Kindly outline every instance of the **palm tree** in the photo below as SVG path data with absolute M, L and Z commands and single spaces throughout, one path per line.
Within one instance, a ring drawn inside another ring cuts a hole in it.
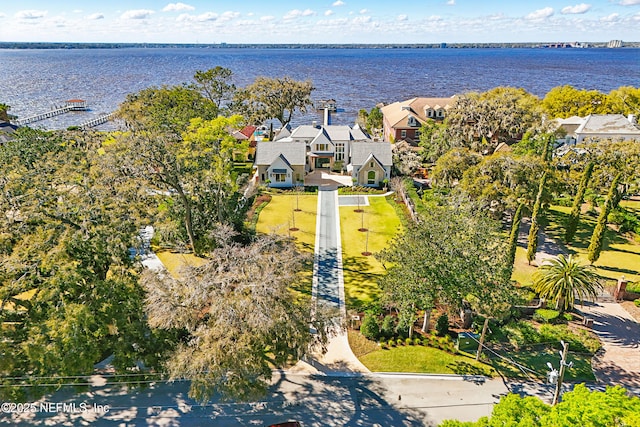
M 540 266 L 534 274 L 534 290 L 539 294 L 541 298 L 548 299 L 556 302 L 556 309 L 562 311 L 568 310 L 573 308 L 575 299 L 579 299 L 583 304 L 585 299 L 594 300 L 598 294 L 602 287 L 599 276 L 595 272 L 595 268 L 590 265 L 584 265 L 570 255 L 566 257 L 562 254 L 556 258 Z

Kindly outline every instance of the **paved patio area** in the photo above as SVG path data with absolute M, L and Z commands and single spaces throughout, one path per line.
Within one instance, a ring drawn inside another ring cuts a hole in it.
M 316 186 L 320 187 L 325 186 L 353 186 L 352 176 L 348 175 L 335 174 L 325 170 L 314 170 L 314 171 L 305 176 L 304 184 L 307 186 Z

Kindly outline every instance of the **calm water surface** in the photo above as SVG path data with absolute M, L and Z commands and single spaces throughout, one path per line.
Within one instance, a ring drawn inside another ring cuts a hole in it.
M 594 89 L 606 92 L 624 85 L 640 86 L 640 49 L 202 49 L 194 48 L 136 49 L 45 50 L 0 50 L 0 101 L 11 106 L 11 113 L 23 117 L 45 111 L 67 99 L 80 98 L 88 101 L 91 111 L 79 113 L 70 113 L 32 125 L 47 128 L 61 128 L 80 123 L 102 113 L 113 111 L 129 94 L 150 86 L 172 85 L 190 81 L 195 71 L 208 69 L 219 65 L 233 70 L 236 85 L 241 86 L 251 83 L 259 75 L 275 77 L 288 76 L 298 79 L 311 79 L 316 89 L 313 93 L 313 99 L 335 98 L 343 111 L 336 115 L 334 123 L 353 123 L 360 108 L 368 109 L 380 102 L 392 102 L 418 96 L 444 97 L 469 91 L 484 91 L 497 86 L 521 87 L 542 98 L 552 87 L 568 84 L 577 88 Z M 297 124 L 318 119 L 313 112 L 293 119 Z

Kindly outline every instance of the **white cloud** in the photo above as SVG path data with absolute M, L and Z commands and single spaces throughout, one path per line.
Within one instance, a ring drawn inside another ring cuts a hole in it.
M 561 13 L 564 14 L 581 14 L 585 13 L 591 9 L 591 4 L 582 3 L 574 6 L 567 6 L 563 8 L 562 7 Z
M 0 18 L 6 17 L 6 15 L 4 13 L 0 12 Z
M 328 10 L 324 12 L 325 17 L 326 16 L 330 16 L 334 14 L 335 13 L 331 10 Z
M 307 9 L 303 11 L 298 9 L 293 9 L 295 10 L 291 10 L 282 18 L 285 20 L 289 20 L 294 19 L 299 17 L 303 17 L 312 16 L 316 14 L 316 12 L 310 9 Z
M 21 10 L 23 11 L 19 11 L 15 14 L 15 18 L 28 20 L 39 19 L 43 18 L 47 15 L 48 11 L 36 10 Z
M 338 0 L 333 3 L 332 2 L 332 6 L 336 7 L 345 5 L 346 3 L 340 0 Z
M 100 13 L 95 13 L 88 16 L 87 17 L 88 20 L 96 20 L 105 19 L 104 14 Z
M 400 14 L 402 15 L 398 15 L 397 20 L 398 21 L 407 21 L 408 19 L 408 15 L 404 14 Z
M 266 22 L 274 20 L 276 18 L 273 16 L 262 16 L 260 19 L 261 21 Z
M 76 9 L 72 11 L 74 12 L 72 13 L 74 13 L 78 14 L 84 12 L 80 9 Z
M 601 18 L 600 21 L 603 22 L 615 22 L 619 20 L 619 14 L 617 13 L 613 13 L 609 15 Z
M 369 11 L 366 9 L 362 9 L 358 12 L 363 15 L 368 13 Z
M 371 16 L 360 16 L 353 18 L 352 22 L 355 24 L 363 24 L 370 23 L 371 21 Z
M 550 7 L 545 7 L 545 8 L 537 10 L 529 14 L 525 17 L 525 19 L 530 20 L 542 20 L 551 17 L 554 13 L 554 9 Z
M 192 6 L 184 3 L 179 2 L 177 3 L 171 3 L 165 6 L 162 10 L 163 12 L 184 11 L 191 11 L 196 9 Z
M 455 0 L 449 0 L 445 3 L 448 5 L 452 5 L 451 6 L 455 5 Z
M 122 19 L 135 19 L 133 20 L 145 19 L 149 18 L 154 12 L 153 10 L 143 9 L 140 9 L 136 10 L 131 10 L 124 12 L 121 16 Z
M 177 19 L 178 22 L 203 22 L 216 21 L 219 17 L 217 13 L 211 12 L 207 12 L 199 15 L 181 14 Z
M 240 16 L 240 14 L 239 12 L 231 11 L 227 11 L 221 14 L 219 18 L 222 21 L 227 21 L 231 20 Z
M 620 0 L 619 4 L 623 6 L 640 5 L 640 0 Z

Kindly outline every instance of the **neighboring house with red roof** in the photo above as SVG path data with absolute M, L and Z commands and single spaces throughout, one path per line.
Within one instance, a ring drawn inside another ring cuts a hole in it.
M 383 116 L 383 136 L 385 141 L 392 142 L 404 140 L 415 146 L 419 142 L 421 126 L 429 120 L 442 121 L 446 116 L 447 112 L 456 100 L 455 96 L 448 98 L 433 98 L 417 97 L 405 101 L 392 103 L 381 108 Z
M 236 140 L 240 143 L 248 142 L 248 150 L 246 156 L 246 160 L 252 160 L 255 158 L 256 146 L 256 131 L 259 129 L 255 126 L 248 125 L 241 129 L 233 131 L 232 134 Z

